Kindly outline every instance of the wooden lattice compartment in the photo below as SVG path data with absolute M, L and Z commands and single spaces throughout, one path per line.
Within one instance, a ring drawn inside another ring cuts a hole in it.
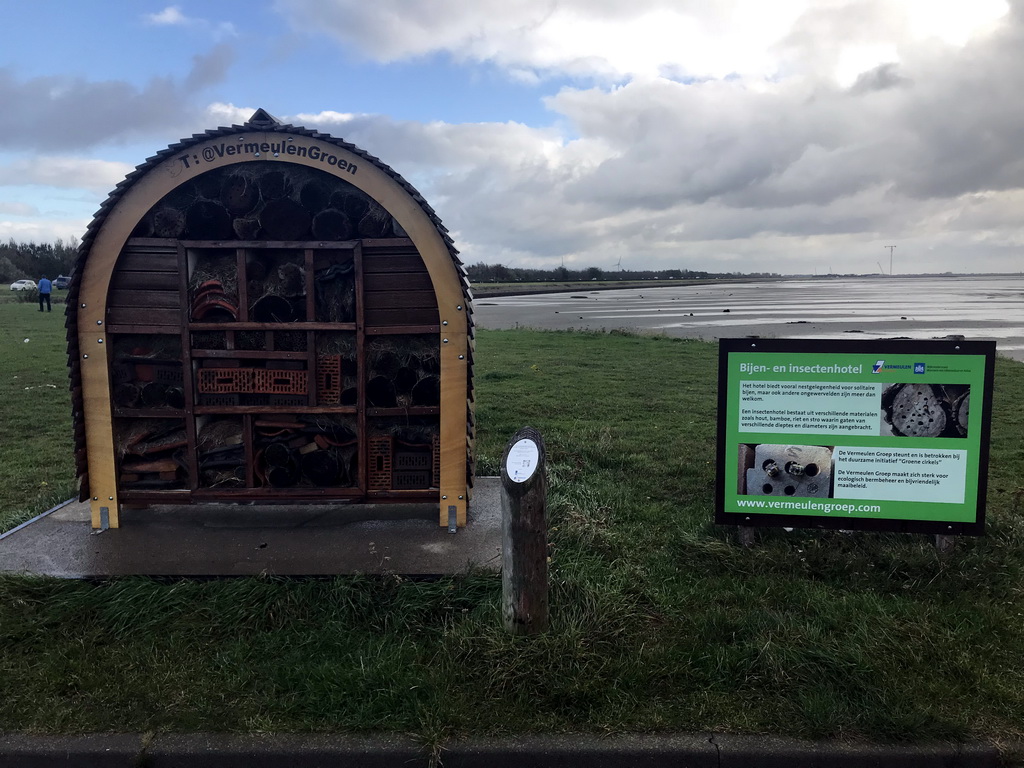
M 111 372 L 114 383 L 163 381 L 163 383 L 180 385 L 181 355 L 181 347 L 180 336 L 168 334 L 119 334 L 114 337 Z M 175 380 L 167 378 L 167 374 L 160 371 L 165 368 L 177 369 L 179 379 Z
M 282 323 L 306 320 L 306 284 L 303 251 L 290 249 L 266 249 L 250 252 L 246 266 L 249 319 L 255 322 Z
M 118 334 L 114 339 L 113 347 L 114 359 L 111 366 L 112 400 L 118 408 L 182 408 L 184 404 L 182 364 L 180 358 L 180 338 L 169 334 Z
M 358 483 L 358 428 L 354 420 L 348 417 L 316 415 L 300 417 L 307 423 L 302 432 L 304 443 L 298 449 L 303 483 L 318 487 L 355 487 Z
M 217 417 L 201 417 L 197 422 L 196 452 L 200 486 L 207 488 L 236 488 L 245 486 L 247 462 L 245 452 L 242 421 L 236 417 L 215 416 Z
M 235 332 L 235 348 L 242 350 L 253 351 L 262 351 L 267 349 L 267 335 L 266 331 L 247 330 Z
M 374 419 L 371 428 L 371 435 L 368 441 L 368 482 L 370 490 L 422 490 L 440 486 L 440 454 L 439 423 L 436 415 L 419 417 L 385 418 Z
M 255 474 L 261 485 L 274 488 L 301 487 L 352 487 L 358 479 L 357 428 L 353 422 L 343 419 L 334 419 L 321 415 L 265 414 L 254 421 Z
M 192 349 L 203 350 L 223 350 L 227 349 L 226 334 L 221 331 L 193 331 L 190 338 Z
M 302 352 L 306 352 L 308 343 L 307 332 L 303 331 L 276 331 L 273 335 L 273 342 L 275 351 Z
M 366 364 L 366 391 L 369 404 L 374 407 L 436 407 L 440 401 L 440 355 L 438 337 L 431 334 L 387 335 L 372 339 L 367 345 Z
M 187 441 L 184 421 L 180 419 L 125 419 L 116 420 L 115 442 L 118 458 L 118 483 L 121 488 L 127 490 L 177 490 L 187 487 L 188 476 L 186 459 Z
M 161 384 L 180 387 L 183 383 L 183 373 L 181 363 L 176 361 L 175 363 L 155 365 L 155 381 Z
M 239 320 L 237 262 L 234 249 L 193 249 L 188 252 L 189 268 L 189 295 L 190 317 L 197 322 L 227 322 Z
M 156 409 L 163 408 L 180 409 L 185 406 L 184 389 L 179 385 L 168 385 L 161 382 L 154 381 L 145 383 L 125 382 L 115 385 L 113 389 L 113 401 L 119 408 L 137 408 Z
M 340 250 L 317 252 L 314 259 L 315 311 L 316 320 L 320 322 L 341 323 L 350 323 L 355 321 L 356 304 L 354 261 L 352 251 Z

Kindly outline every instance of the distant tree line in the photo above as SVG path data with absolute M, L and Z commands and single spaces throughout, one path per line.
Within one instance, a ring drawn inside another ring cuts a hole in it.
M 12 237 L 5 243 L 0 243 L 0 284 L 13 282 L 14 280 L 27 278 L 37 281 L 44 275 L 52 280 L 59 275 L 70 275 L 77 257 L 79 243 L 77 238 L 72 237 L 68 240 L 58 239 L 53 243 L 16 242 Z
M 466 268 L 471 282 L 478 283 L 501 282 L 581 282 L 585 281 L 650 280 L 709 279 L 720 277 L 736 277 L 741 273 L 723 273 L 684 269 L 638 270 L 618 269 L 605 270 L 593 266 L 582 269 L 570 269 L 563 266 L 553 269 L 526 268 L 510 267 L 500 264 L 491 265 L 482 263 L 477 263 Z M 777 273 L 742 273 L 753 277 L 776 277 Z
M 777 277 L 777 273 L 708 272 L 703 270 L 675 269 L 645 270 L 607 269 L 591 266 L 581 269 L 572 269 L 562 266 L 552 269 L 511 267 L 500 264 L 478 263 L 467 267 L 470 280 L 476 283 L 502 282 L 582 282 L 587 281 L 709 279 L 740 276 L 763 277 Z M 0 243 L 0 284 L 24 278 L 37 280 L 44 275 L 52 279 L 59 275 L 70 275 L 77 257 L 79 240 L 72 236 L 69 240 L 58 239 L 53 243 L 16 242 L 12 237 L 5 243 Z

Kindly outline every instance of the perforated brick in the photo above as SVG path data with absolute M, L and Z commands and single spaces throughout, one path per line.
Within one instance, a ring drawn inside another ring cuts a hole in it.
M 244 393 L 252 391 L 252 370 L 240 368 L 204 368 L 199 370 L 199 393 Z
M 393 457 L 391 485 L 392 489 L 403 490 L 424 489 L 430 487 L 433 467 L 433 460 L 432 451 L 422 450 L 396 450 Z
M 390 490 L 392 478 L 392 437 L 378 435 L 369 437 L 368 442 L 368 489 L 373 491 Z
M 308 390 L 308 372 L 303 370 L 255 369 L 253 373 L 253 383 L 251 391 L 255 393 L 274 394 L 305 394 Z
M 342 387 L 342 376 L 341 355 L 335 354 L 324 354 L 317 357 L 317 399 L 319 404 L 336 404 L 340 403 Z

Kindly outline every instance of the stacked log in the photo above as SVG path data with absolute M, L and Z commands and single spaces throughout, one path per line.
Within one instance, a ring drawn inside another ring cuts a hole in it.
M 375 341 L 367 353 L 367 365 L 369 372 L 366 391 L 369 405 L 373 407 L 437 407 L 440 402 L 440 360 L 434 342 L 426 342 L 417 337 L 390 336 L 385 340 Z
M 277 164 L 254 162 L 244 168 L 230 167 L 209 171 L 170 194 L 139 222 L 135 232 L 137 236 L 197 240 L 263 240 L 296 241 L 311 237 L 323 241 L 343 241 L 354 237 L 375 238 L 396 236 L 395 223 L 390 214 L 362 191 L 345 181 L 319 170 L 298 166 L 283 168 Z

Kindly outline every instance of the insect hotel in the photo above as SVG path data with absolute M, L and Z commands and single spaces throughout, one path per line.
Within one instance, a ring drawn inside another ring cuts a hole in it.
M 244 125 L 207 131 L 160 151 L 131 173 L 104 202 L 84 237 L 68 298 L 68 341 L 80 499 L 91 501 L 92 528 L 116 528 L 138 506 L 238 502 L 351 505 L 406 502 L 436 504 L 441 526 L 464 526 L 473 477 L 472 299 L 464 269 L 441 221 L 411 185 L 384 163 L 351 144 L 314 131 L 283 124 L 260 109 Z

